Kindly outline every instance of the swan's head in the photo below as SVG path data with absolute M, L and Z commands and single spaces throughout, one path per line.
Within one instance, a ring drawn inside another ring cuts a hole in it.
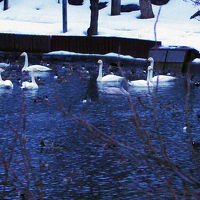
M 24 56 L 28 55 L 24 52 L 20 54 L 20 56 Z
M 146 60 L 149 61 L 150 63 L 154 63 L 154 59 L 151 57 L 150 57 Z
M 1 68 L 0 67 L 0 72 L 4 72 L 5 70 Z
M 102 60 L 97 60 L 99 61 L 96 63 L 101 64 L 103 63 Z
M 150 62 L 155 60 L 151 57 L 150 56 L 147 60 Z

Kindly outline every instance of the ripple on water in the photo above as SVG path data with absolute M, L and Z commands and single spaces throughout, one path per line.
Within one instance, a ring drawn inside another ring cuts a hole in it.
M 62 80 L 58 81 L 54 79 L 54 70 L 42 77 L 43 82 L 36 91 L 22 91 L 17 79 L 22 79 L 21 74 L 16 71 L 9 71 L 12 75 L 14 86 L 13 90 L 0 91 L 0 149 L 8 156 L 14 147 L 15 153 L 12 160 L 12 165 L 14 172 L 21 176 L 22 180 L 26 178 L 22 172 L 24 168 L 24 161 L 20 141 L 25 143 L 32 166 L 32 171 L 28 172 L 36 177 L 36 181 L 41 176 L 43 180 L 44 196 L 49 199 L 143 199 L 150 196 L 149 181 L 155 188 L 159 185 L 167 186 L 156 177 L 154 172 L 149 164 L 144 162 L 138 162 L 137 155 L 114 145 L 109 145 L 102 141 L 95 133 L 91 133 L 73 120 L 69 118 L 59 110 L 62 108 L 83 119 L 87 119 L 87 122 L 91 123 L 105 133 L 110 135 L 124 144 L 128 145 L 138 151 L 145 152 L 150 151 L 145 146 L 144 140 L 138 132 L 138 128 L 135 126 L 134 117 L 137 113 L 140 118 L 140 126 L 148 135 L 156 150 L 160 151 L 159 132 L 163 137 L 169 157 L 174 162 L 178 163 L 187 168 L 191 162 L 191 153 L 174 144 L 178 143 L 183 146 L 187 147 L 189 142 L 189 138 L 188 134 L 183 133 L 182 129 L 185 123 L 185 98 L 187 91 L 182 83 L 173 83 L 169 85 L 163 85 L 159 87 L 157 93 L 154 88 L 152 91 L 135 89 L 131 90 L 131 98 L 136 110 L 132 110 L 127 97 L 108 95 L 101 95 L 94 101 L 83 104 L 82 101 L 87 94 L 88 90 L 88 80 L 80 79 L 77 73 L 67 74 L 62 74 Z M 195 88 L 191 92 L 189 120 L 192 126 L 192 134 L 195 138 L 200 129 L 197 114 L 199 111 L 199 103 L 200 91 Z M 17 140 L 17 144 L 15 148 L 13 144 L 16 133 L 14 131 L 19 126 L 21 127 L 17 133 L 25 139 Z M 0 177 L 4 178 L 4 167 L 0 161 Z M 165 177 L 165 175 L 161 168 L 156 172 Z M 44 96 L 49 96 L 46 101 L 41 100 Z M 25 109 L 23 112 L 21 105 L 25 105 Z M 163 196 L 158 191 L 158 196 Z M 45 145 L 41 146 L 41 140 Z M 31 186 L 35 185 L 33 180 Z M 21 187 L 19 182 L 15 183 Z

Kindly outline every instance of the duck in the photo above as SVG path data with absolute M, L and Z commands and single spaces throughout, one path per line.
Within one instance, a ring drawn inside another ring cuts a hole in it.
M 52 69 L 45 66 L 39 65 L 32 65 L 28 66 L 28 54 L 26 52 L 22 52 L 20 56 L 24 56 L 25 58 L 24 66 L 23 67 L 21 71 L 23 72 L 24 71 L 29 71 L 29 72 L 33 70 L 33 69 L 37 69 L 37 71 L 43 72 L 44 71 L 48 71 L 52 70 Z
M 9 80 L 2 80 L 1 73 L 5 71 L 4 69 L 0 68 L 0 88 L 5 88 L 12 89 L 13 87 L 13 83 Z
M 200 146 L 200 141 L 192 141 L 192 144 L 193 148 L 199 148 Z
M 176 79 L 177 78 L 169 75 L 161 75 L 153 76 L 154 59 L 151 57 L 150 57 L 147 59 L 150 63 L 150 67 L 151 65 L 152 69 L 149 75 L 149 80 L 153 83 L 161 82 L 165 82 L 172 81 Z
M 38 71 L 36 69 L 32 69 L 31 74 L 31 82 L 25 81 L 26 82 L 22 82 L 22 84 L 21 88 L 24 89 L 38 89 L 38 86 L 35 80 L 34 73 L 34 71 Z
M 152 87 L 153 85 L 153 84 L 150 80 L 150 76 L 152 72 L 153 69 L 152 66 L 148 66 L 147 71 L 147 79 L 145 80 L 138 80 L 128 81 L 128 85 L 132 87 Z
M 35 103 L 42 102 L 48 102 L 48 96 L 47 95 L 43 97 L 37 97 L 33 99 L 34 104 Z
M 125 78 L 117 75 L 111 74 L 110 74 L 103 76 L 102 69 L 103 71 L 103 62 L 102 60 L 98 60 L 99 68 L 98 76 L 96 80 L 97 80 L 98 83 L 101 83 L 107 86 L 119 86 L 124 79 L 125 81 Z

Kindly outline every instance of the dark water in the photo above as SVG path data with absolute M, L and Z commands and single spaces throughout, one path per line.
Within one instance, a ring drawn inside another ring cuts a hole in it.
M 20 87 L 20 80 L 28 78 L 28 74 L 23 76 L 19 70 L 8 70 L 3 77 L 11 79 L 14 85 L 13 90 L 0 90 L 0 146 L 1 150 L 0 169 L 0 192 L 8 199 L 18 199 L 29 196 L 28 199 L 110 199 L 172 199 L 173 194 L 164 180 L 166 177 L 175 182 L 172 186 L 177 190 L 179 195 L 182 196 L 182 183 L 172 172 L 164 167 L 156 167 L 143 160 L 137 159 L 133 151 L 107 143 L 96 137 L 96 133 L 90 134 L 88 130 L 74 120 L 64 114 L 60 110 L 61 105 L 72 114 L 92 124 L 97 128 L 124 144 L 141 152 L 145 152 L 145 143 L 138 131 L 133 120 L 134 113 L 131 109 L 127 97 L 116 95 L 106 95 L 100 94 L 91 101 L 85 103 L 81 102 L 88 94 L 92 94 L 88 78 L 76 71 L 70 73 L 60 70 L 59 66 L 38 79 L 39 87 L 38 91 L 22 91 Z M 163 137 L 163 142 L 166 146 L 166 151 L 172 162 L 176 163 L 188 172 L 192 172 L 197 177 L 190 148 L 190 139 L 198 139 L 200 126 L 198 117 L 200 113 L 199 101 L 200 93 L 200 88 L 196 87 L 190 88 L 190 97 L 188 103 L 188 120 L 191 131 L 183 132 L 187 116 L 185 110 L 186 97 L 188 93 L 183 78 L 167 85 L 151 90 L 130 90 L 132 103 L 136 107 L 141 123 L 140 127 L 148 133 L 156 150 L 160 153 L 160 143 L 157 132 Z M 8 177 L 6 180 L 6 169 L 9 168 Z M 60 76 L 56 79 L 54 78 L 55 74 Z M 2 187 L 6 181 L 6 188 Z M 4 163 L 10 163 L 9 167 Z M 155 116 L 155 109 L 157 118 Z

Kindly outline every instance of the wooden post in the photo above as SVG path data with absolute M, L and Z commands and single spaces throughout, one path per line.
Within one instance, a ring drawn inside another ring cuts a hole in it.
M 63 33 L 67 32 L 67 0 L 63 0 L 62 3 L 62 7 L 63 21 Z
M 4 8 L 3 9 L 4 11 L 8 9 L 8 0 L 4 0 Z
M 111 15 L 120 15 L 121 7 L 121 0 L 112 0 L 111 9 Z

